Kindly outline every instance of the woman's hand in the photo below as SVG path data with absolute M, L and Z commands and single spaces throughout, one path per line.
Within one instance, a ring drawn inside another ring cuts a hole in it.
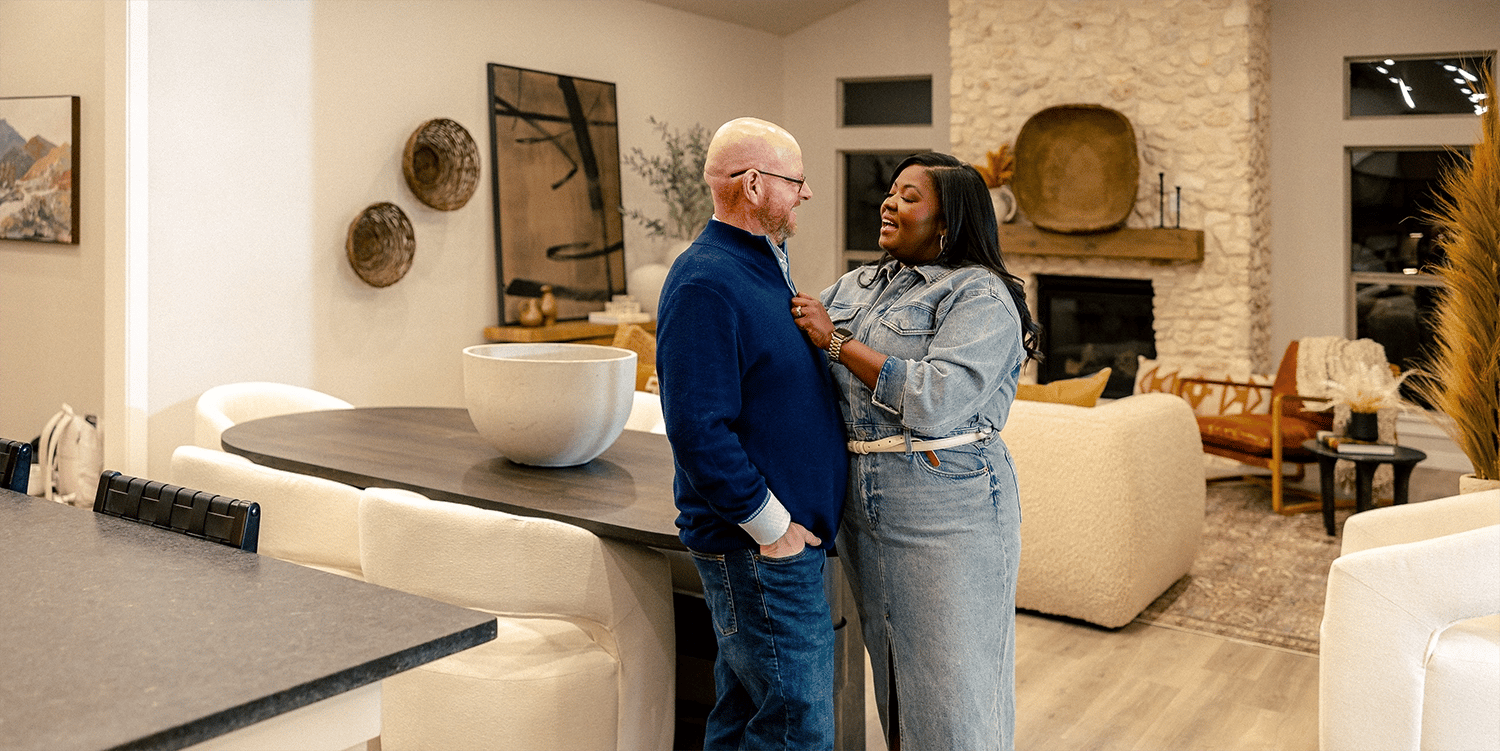
M 835 328 L 825 308 L 818 299 L 799 293 L 791 301 L 791 312 L 795 323 L 816 347 L 826 350 L 830 343 Z

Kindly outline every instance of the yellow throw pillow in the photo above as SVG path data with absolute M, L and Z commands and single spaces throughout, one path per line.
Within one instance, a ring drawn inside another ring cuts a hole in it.
M 1064 403 L 1084 407 L 1094 407 L 1107 384 L 1112 368 L 1106 367 L 1091 375 L 1079 378 L 1054 381 L 1046 384 L 1018 384 L 1016 398 L 1025 400 Z

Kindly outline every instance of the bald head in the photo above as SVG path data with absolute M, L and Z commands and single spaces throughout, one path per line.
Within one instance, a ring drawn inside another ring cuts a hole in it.
M 713 194 L 716 217 L 752 232 L 771 235 L 778 242 L 784 241 L 796 227 L 792 209 L 801 201 L 811 198 L 811 191 L 802 184 L 768 185 L 765 180 L 779 180 L 770 173 L 800 178 L 802 174 L 802 158 L 799 144 L 786 130 L 768 121 L 748 117 L 731 120 L 719 127 L 709 145 L 705 160 L 704 177 Z M 729 176 L 752 169 L 757 171 L 736 179 Z M 783 210 L 778 199 L 789 197 L 790 203 Z M 785 197 L 773 191 L 786 192 L 789 187 L 792 192 Z

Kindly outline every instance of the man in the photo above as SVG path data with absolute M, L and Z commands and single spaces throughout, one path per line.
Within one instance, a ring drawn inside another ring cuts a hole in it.
M 674 486 L 681 540 L 694 554 L 716 630 L 719 653 L 715 667 L 716 703 L 708 718 L 705 749 L 831 748 L 833 743 L 833 633 L 822 581 L 827 552 L 834 540 L 846 485 L 846 441 L 824 355 L 794 326 L 790 300 L 795 293 L 786 262 L 785 241 L 796 229 L 795 207 L 813 195 L 805 183 L 800 148 L 790 134 L 770 122 L 744 117 L 722 125 L 709 145 L 704 174 L 714 196 L 715 217 L 673 266 L 661 292 L 656 353 L 665 422 L 677 466 Z

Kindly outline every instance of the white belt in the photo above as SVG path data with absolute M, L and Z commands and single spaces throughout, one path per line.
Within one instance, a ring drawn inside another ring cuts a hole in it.
M 906 437 L 898 435 L 872 441 L 848 441 L 848 451 L 859 454 L 886 452 L 905 452 L 907 448 Z M 975 442 L 988 437 L 989 433 L 976 432 L 939 439 L 927 440 L 914 440 L 910 442 L 910 449 L 914 452 L 938 450 Z

